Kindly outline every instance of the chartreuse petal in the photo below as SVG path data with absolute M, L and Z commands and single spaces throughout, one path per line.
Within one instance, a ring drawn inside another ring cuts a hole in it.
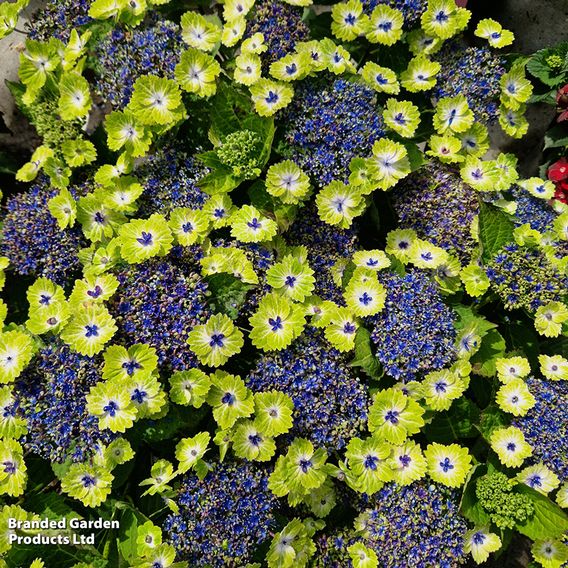
M 516 379 L 521 379 L 530 374 L 531 370 L 529 362 L 525 357 L 517 356 L 513 356 L 507 357 L 498 358 L 495 364 L 498 378 L 501 382 L 506 383 Z
M 354 568 L 376 568 L 379 566 L 377 554 L 372 548 L 366 547 L 362 542 L 358 542 L 351 545 L 347 548 L 353 567 Z
M 248 86 L 252 85 L 260 79 L 262 70 L 261 68 L 262 62 L 259 56 L 254 53 L 250 53 L 242 51 L 242 45 L 241 47 L 241 54 L 236 57 L 235 64 L 234 79 L 236 83 L 242 84 Z
M 426 474 L 427 468 L 427 462 L 419 445 L 409 440 L 401 445 L 393 446 L 391 455 L 388 462 L 393 474 L 393 478 L 396 483 L 402 485 L 408 485 L 421 478 Z
M 113 477 L 111 473 L 102 467 L 79 463 L 73 463 L 61 481 L 61 488 L 63 492 L 80 501 L 87 507 L 97 507 L 103 503 L 110 494 Z
M 532 455 L 532 448 L 526 441 L 523 432 L 514 426 L 498 428 L 492 432 L 490 439 L 491 447 L 497 454 L 501 463 L 512 468 L 520 467 L 525 459 Z
M 61 333 L 61 338 L 76 351 L 84 355 L 91 356 L 101 351 L 117 330 L 114 320 L 106 308 L 99 304 L 94 304 L 90 306 L 76 311 L 70 321 L 64 328 Z
M 211 386 L 211 380 L 207 374 L 198 369 L 191 369 L 187 371 L 177 371 L 168 379 L 171 387 L 169 395 L 172 402 L 183 405 L 190 405 L 196 408 L 201 407 L 206 398 Z
M 333 180 L 316 195 L 316 201 L 319 217 L 325 222 L 331 225 L 337 225 L 343 228 L 348 228 L 351 226 L 353 219 L 361 214 L 365 207 L 365 202 L 358 188 L 345 184 L 337 180 Z
M 315 283 L 314 273 L 307 263 L 302 263 L 291 255 L 288 255 L 279 262 L 270 267 L 266 274 L 266 281 L 276 291 L 281 292 L 292 300 L 302 302 L 313 290 Z
M 433 480 L 450 487 L 459 487 L 463 484 L 472 466 L 471 463 L 472 458 L 467 449 L 456 444 L 444 445 L 437 443 L 431 443 L 424 452 L 428 467 L 428 474 Z
M 145 378 L 151 375 L 157 367 L 158 363 L 158 358 L 154 348 L 144 344 L 136 344 L 126 349 L 125 347 L 117 345 L 112 345 L 107 348 L 103 354 L 104 362 L 102 374 L 104 380 L 115 380 L 125 382 L 130 379 L 138 379 Z
M 469 11 L 465 9 L 457 7 L 454 0 L 429 0 L 427 10 L 421 15 L 421 22 L 422 28 L 426 33 L 444 40 L 451 38 L 466 28 L 471 15 Z
M 123 111 L 113 111 L 105 119 L 104 126 L 107 133 L 107 144 L 110 150 L 117 151 L 124 149 L 133 157 L 137 157 L 145 155 L 149 150 L 152 140 L 152 133 L 149 128 L 145 127 L 139 119 L 132 113 L 127 110 Z
M 238 423 L 232 438 L 234 451 L 236 456 L 245 459 L 253 461 L 269 461 L 276 452 L 276 446 L 274 440 L 262 432 L 255 421 L 246 420 Z
M 33 355 L 33 345 L 32 338 L 26 333 L 16 329 L 0 333 L 0 384 L 12 383 L 21 373 L 30 361 Z
M 195 326 L 189 334 L 187 342 L 202 364 L 216 367 L 222 365 L 232 356 L 239 353 L 244 343 L 244 338 L 242 332 L 236 327 L 231 319 L 226 314 L 217 314 L 210 317 L 208 321 L 204 324 Z
M 500 549 L 502 545 L 501 540 L 497 534 L 491 533 L 487 527 L 476 527 L 468 531 L 465 535 L 464 552 L 470 553 L 477 564 L 484 563 L 488 558 L 490 554 Z
M 13 438 L 19 438 L 27 432 L 26 419 L 16 415 L 13 411 L 16 401 L 10 386 L 6 385 L 0 387 L 0 437 L 4 439 Z
M 63 75 L 59 83 L 59 89 L 60 93 L 59 102 L 59 110 L 62 120 L 73 120 L 86 117 L 92 105 L 89 86 L 87 80 L 79 74 L 75 72 L 68 72 Z
M 515 416 L 523 416 L 537 403 L 530 391 L 526 383 L 521 379 L 511 379 L 499 388 L 496 395 L 496 404 L 504 411 L 512 414 Z
M 559 380 L 568 380 L 568 360 L 560 355 L 555 355 L 551 356 L 547 355 L 539 355 L 540 370 L 543 376 L 550 380 L 558 381 Z
M 346 352 L 354 349 L 356 334 L 359 324 L 351 309 L 344 307 L 336 307 L 330 308 L 330 314 L 328 318 L 329 322 L 325 328 L 325 337 L 338 351 Z
M 370 171 L 373 178 L 378 182 L 378 186 L 384 190 L 388 189 L 393 186 L 401 179 L 405 177 L 410 173 L 411 169 L 407 150 L 403 144 L 383 138 L 373 143 L 372 154 L 370 161 Z
M 72 291 L 69 300 L 71 307 L 78 309 L 97 303 L 101 303 L 109 299 L 115 293 L 119 286 L 119 281 L 113 274 L 104 274 L 102 275 L 90 275 L 81 280 L 76 280 Z
M 48 205 L 49 211 L 57 221 L 59 228 L 62 230 L 68 227 L 73 227 L 75 223 L 77 211 L 76 201 L 67 189 L 64 188 L 60 190 L 59 194 L 49 200 Z
M 397 42 L 402 36 L 404 20 L 403 15 L 400 11 L 386 5 L 380 4 L 374 8 L 374 9 L 367 21 L 364 24 L 365 36 L 370 43 L 379 43 L 383 45 L 390 46 Z
M 245 243 L 267 241 L 271 240 L 276 235 L 278 227 L 276 222 L 263 215 L 258 209 L 251 205 L 245 205 L 232 215 L 231 220 L 231 235 L 236 239 Z
M 178 470 L 181 474 L 190 470 L 196 464 L 198 460 L 202 458 L 206 452 L 211 438 L 209 432 L 202 432 L 192 437 L 183 439 L 177 444 L 175 452 L 176 458 L 179 461 Z
M 272 116 L 279 110 L 285 107 L 291 102 L 294 92 L 292 87 L 286 83 L 278 82 L 262 78 L 250 86 L 250 93 L 257 113 L 261 116 Z
M 370 437 L 366 440 L 362 440 L 358 438 L 352 438 L 347 447 L 345 456 L 350 469 L 354 477 L 355 485 L 354 487 L 357 491 L 371 495 L 375 493 L 381 489 L 385 483 L 393 480 L 393 473 L 388 463 L 388 459 L 391 454 L 391 448 L 388 443 Z
M 373 62 L 367 62 L 361 70 L 361 74 L 366 84 L 370 87 L 378 92 L 394 95 L 397 95 L 400 91 L 400 85 L 395 72 L 389 68 L 381 66 Z
M 376 438 L 385 440 L 397 445 L 403 444 L 408 436 L 418 433 L 424 424 L 423 416 L 424 410 L 419 404 L 399 390 L 394 388 L 390 388 L 379 392 L 375 396 L 369 412 L 368 419 L 369 429 Z
M 379 282 L 375 271 L 359 267 L 355 269 L 344 292 L 344 298 L 347 305 L 354 315 L 362 317 L 374 315 L 381 311 L 385 305 L 386 295 L 386 291 L 383 285 Z
M 251 416 L 254 410 L 254 400 L 252 392 L 247 388 L 241 378 L 221 371 L 218 371 L 211 376 L 212 385 L 207 396 L 207 401 L 213 408 L 213 415 L 220 428 L 224 430 L 232 427 L 239 418 L 245 418 Z
M 138 78 L 134 84 L 132 97 L 127 108 L 142 125 L 156 126 L 171 125 L 184 117 L 185 113 L 181 97 L 181 91 L 174 80 L 147 75 Z
M 23 449 L 19 442 L 13 439 L 0 440 L 0 495 L 8 495 L 12 497 L 23 495 L 27 481 L 27 470 L 23 456 Z
M 40 277 L 28 289 L 26 294 L 28 302 L 30 306 L 30 314 L 37 310 L 41 310 L 53 305 L 65 302 L 65 294 L 63 288 L 45 277 Z
M 257 310 L 249 320 L 252 328 L 249 336 L 254 346 L 264 350 L 282 349 L 288 346 L 295 338 L 299 336 L 306 322 L 303 308 L 294 304 L 285 297 L 272 292 L 261 299 Z
M 98 383 L 92 388 L 86 397 L 87 405 L 87 409 L 90 414 L 97 417 L 100 429 L 105 429 L 107 428 L 113 432 L 118 432 L 123 433 L 132 426 L 136 417 L 136 408 L 131 399 L 128 392 L 120 381 L 103 381 Z
M 173 209 L 170 215 L 169 224 L 171 230 L 177 242 L 183 246 L 188 246 L 204 240 L 209 231 L 210 221 L 207 215 L 204 211 L 196 209 L 184 208 L 179 208 Z
M 349 0 L 346 2 L 338 3 L 333 5 L 331 14 L 332 18 L 331 30 L 334 36 L 340 40 L 345 41 L 351 41 L 355 39 L 361 34 L 365 32 L 365 27 L 367 18 L 363 11 L 363 4 L 358 0 Z
M 568 560 L 568 545 L 560 540 L 547 539 L 545 540 L 538 540 L 533 543 L 531 550 L 533 557 L 539 564 L 545 568 L 562 568 Z
M 562 331 L 562 326 L 568 319 L 568 309 L 564 303 L 555 301 L 552 301 L 538 308 L 535 315 L 535 327 L 538 333 L 547 337 L 558 337 Z
M 441 65 L 437 62 L 429 60 L 425 55 L 420 55 L 411 59 L 406 69 L 400 75 L 400 83 L 406 90 L 413 93 L 418 92 L 427 91 L 433 88 L 436 83 L 436 77 L 441 69 Z
M 295 204 L 306 198 L 310 190 L 310 185 L 309 178 L 292 160 L 286 160 L 273 165 L 268 170 L 266 176 L 266 189 L 269 194 L 279 198 L 283 203 L 290 204 Z
M 386 125 L 402 137 L 409 138 L 413 136 L 417 129 L 420 123 L 420 112 L 417 106 L 408 101 L 399 101 L 393 98 L 389 98 L 383 111 L 383 118 Z
M 214 95 L 217 89 L 217 85 L 216 81 L 221 71 L 219 63 L 210 55 L 202 52 L 197 49 L 190 48 L 182 53 L 180 60 L 175 69 L 175 74 L 176 80 L 183 90 L 196 94 L 201 97 L 208 97 Z
M 191 47 L 204 51 L 211 51 L 217 43 L 221 41 L 221 28 L 215 23 L 206 19 L 204 16 L 195 12 L 187 12 L 181 17 L 182 35 L 183 40 Z
M 290 430 L 293 424 L 292 414 L 294 407 L 292 400 L 289 396 L 284 393 L 276 391 L 271 391 L 267 392 L 254 394 L 255 412 L 255 417 L 254 422 L 259 431 L 266 436 L 275 437 Z
M 50 332 L 58 332 L 67 322 L 71 316 L 71 310 L 67 302 L 55 303 L 42 309 L 31 311 L 29 318 L 26 323 L 27 329 L 32 333 L 38 335 Z
M 120 227 L 119 236 L 121 247 L 121 256 L 130 263 L 139 263 L 155 256 L 163 256 L 167 254 L 172 247 L 173 237 L 167 222 L 163 216 L 155 213 L 147 219 L 134 219 Z

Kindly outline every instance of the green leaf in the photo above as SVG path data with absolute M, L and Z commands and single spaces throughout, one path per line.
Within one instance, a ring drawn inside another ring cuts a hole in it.
M 479 408 L 471 401 L 465 398 L 461 398 L 454 402 L 448 411 L 436 413 L 432 421 L 425 426 L 424 433 L 429 442 L 450 443 L 460 439 L 474 437 L 478 434 L 475 425 L 479 420 L 480 414 Z
M 526 67 L 529 73 L 546 85 L 550 87 L 558 87 L 566 81 L 566 64 L 559 68 L 552 69 L 547 63 L 547 59 L 551 56 L 560 56 L 565 62 L 568 55 L 568 43 L 564 42 L 553 48 L 542 49 L 533 55 L 527 62 Z
M 513 241 L 514 223 L 508 215 L 494 206 L 482 203 L 480 207 L 479 220 L 479 234 L 482 250 L 482 256 L 483 260 L 488 261 L 506 244 Z
M 485 511 L 479 502 L 476 495 L 476 486 L 477 480 L 487 472 L 487 466 L 484 464 L 478 464 L 473 467 L 468 476 L 462 496 L 459 510 L 462 515 L 477 526 L 490 525 L 490 517 Z
M 482 339 L 490 330 L 494 329 L 498 326 L 491 322 L 484 317 L 478 314 L 469 306 L 465 306 L 461 304 L 456 304 L 451 307 L 458 314 L 459 318 L 455 325 L 456 329 L 459 331 L 471 324 L 475 326 L 475 331 Z
M 509 426 L 510 422 L 510 416 L 504 412 L 494 404 L 492 404 L 481 413 L 479 424 L 479 429 L 485 439 L 489 439 L 493 431 L 496 429 Z
M 544 150 L 551 148 L 562 148 L 568 145 L 568 137 L 566 128 L 562 125 L 555 125 L 546 132 L 544 139 Z
M 260 168 L 264 167 L 270 158 L 271 150 L 275 132 L 274 119 L 271 117 L 261 117 L 256 114 L 252 114 L 243 121 L 243 128 L 254 132 L 258 134 L 262 141 L 262 145 L 260 154 L 258 157 L 258 163 Z
M 246 300 L 247 292 L 253 288 L 253 286 L 244 282 L 230 274 L 223 273 L 209 276 L 206 278 L 211 292 L 210 305 L 215 313 L 222 313 L 227 315 L 233 320 L 237 319 L 240 309 Z
M 137 531 L 139 520 L 134 512 L 130 509 L 126 509 L 121 516 L 120 521 L 120 534 L 118 543 L 118 547 L 121 554 L 126 561 L 132 564 L 138 559 L 137 550 Z
M 518 492 L 526 495 L 530 498 L 535 510 L 534 514 L 526 521 L 522 524 L 517 524 L 516 529 L 533 540 L 561 538 L 568 530 L 568 515 L 557 505 L 548 498 L 525 484 L 519 484 L 516 488 Z
M 381 378 L 384 373 L 378 360 L 373 353 L 371 346 L 371 334 L 366 328 L 361 327 L 356 331 L 355 344 L 355 358 L 351 361 L 350 366 L 360 368 L 370 377 L 377 380 Z
M 412 173 L 417 170 L 426 163 L 426 161 L 423 153 L 417 145 L 413 142 L 403 141 L 403 143 L 407 150 L 411 168 Z
M 238 115 L 246 115 L 252 112 L 251 99 L 225 83 L 221 83 L 214 98 L 211 114 L 211 125 L 209 133 L 209 137 L 214 144 L 219 142 L 228 135 L 243 128 L 242 122 Z
M 143 441 L 151 443 L 160 443 L 173 438 L 181 432 L 192 432 L 199 427 L 200 422 L 206 414 L 206 408 L 199 409 L 184 407 L 172 404 L 166 416 L 157 420 L 147 419 L 141 421 L 132 429 L 128 432 L 140 435 Z
M 493 377 L 496 373 L 496 360 L 504 355 L 506 351 L 506 342 L 502 335 L 495 329 L 492 329 L 483 337 L 480 348 L 471 359 L 474 373 L 485 377 Z

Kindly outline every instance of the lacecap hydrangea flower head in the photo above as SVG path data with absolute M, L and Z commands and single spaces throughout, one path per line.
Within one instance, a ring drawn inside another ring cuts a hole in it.
M 32 534 L 8 525 L 9 519 L 112 519 L 121 525 L 96 532 L 95 546 L 61 545 L 61 568 L 117 565 L 159 568 L 195 566 L 387 568 L 433 566 L 451 568 L 505 558 L 510 542 L 528 538 L 535 563 L 559 568 L 566 559 L 565 535 L 568 531 L 565 404 L 568 363 L 563 339 L 567 332 L 568 211 L 555 198 L 555 183 L 525 172 L 520 156 L 491 149 L 490 127 L 516 139 L 528 132 L 527 109 L 539 92 L 529 78 L 536 62 L 514 55 L 514 35 L 492 19 L 479 19 L 452 0 L 344 0 L 323 11 L 309 0 L 232 0 L 198 7 L 162 0 L 66 2 L 49 2 L 33 15 L 28 36 L 21 41 L 18 81 L 10 85 L 20 112 L 35 128 L 39 140 L 6 186 L 0 245 L 0 493 L 8 503 L 0 513 L 0 564 L 39 567 L 53 561 L 53 548 L 42 544 L 32 550 L 10 540 Z M 0 39 L 14 30 L 27 1 L 0 4 Z

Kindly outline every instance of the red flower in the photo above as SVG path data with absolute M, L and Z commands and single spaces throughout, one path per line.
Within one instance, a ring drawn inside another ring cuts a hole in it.
M 557 107 L 558 112 L 560 113 L 557 119 L 558 123 L 567 120 L 568 120 L 568 84 L 558 90 L 556 97 Z
M 568 159 L 564 157 L 559 160 L 550 166 L 548 170 L 548 179 L 556 183 L 564 181 L 564 180 L 568 179 Z

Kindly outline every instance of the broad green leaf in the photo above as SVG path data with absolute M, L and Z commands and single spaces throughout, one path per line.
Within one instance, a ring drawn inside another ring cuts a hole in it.
M 526 495 L 530 498 L 535 510 L 534 514 L 526 521 L 522 524 L 517 524 L 516 529 L 523 534 L 534 540 L 561 538 L 568 530 L 568 515 L 557 505 L 548 498 L 525 484 L 519 484 L 516 488 L 518 492 Z
M 369 331 L 363 327 L 359 327 L 356 333 L 355 342 L 355 358 L 351 361 L 350 366 L 355 367 L 359 367 L 370 377 L 379 380 L 384 374 L 381 368 L 381 366 L 374 354 L 371 347 L 371 336 Z
M 482 250 L 482 257 L 485 261 L 489 260 L 506 244 L 513 241 L 514 224 L 510 217 L 505 213 L 493 206 L 488 204 L 482 203 L 480 207 L 479 220 L 479 234 Z
M 483 337 L 480 348 L 471 359 L 474 373 L 485 377 L 491 377 L 495 375 L 496 371 L 495 361 L 506 353 L 506 342 L 500 333 L 496 329 L 492 329 Z
M 234 319 L 238 317 L 240 309 L 246 300 L 247 292 L 253 288 L 253 286 L 244 282 L 230 274 L 223 273 L 221 274 L 215 274 L 207 277 L 208 287 L 211 292 L 210 306 L 215 313 L 223 313 Z
M 478 526 L 490 525 L 490 518 L 479 502 L 476 495 L 476 486 L 477 480 L 487 472 L 487 466 L 484 464 L 478 464 L 473 467 L 468 476 L 462 496 L 460 504 L 460 513 L 467 519 Z
M 442 443 L 451 443 L 459 439 L 475 437 L 478 433 L 474 425 L 479 421 L 480 413 L 479 408 L 471 401 L 463 397 L 454 402 L 448 411 L 435 413 L 431 422 L 426 424 L 423 430 L 428 441 Z

